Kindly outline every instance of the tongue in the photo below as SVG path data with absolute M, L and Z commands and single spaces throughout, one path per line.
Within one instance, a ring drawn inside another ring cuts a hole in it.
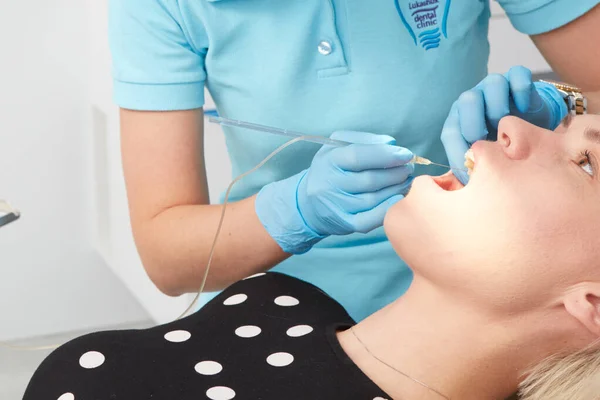
M 454 175 L 451 171 L 447 173 L 438 177 L 434 177 L 434 181 L 445 191 L 455 191 L 463 188 L 464 186 Z

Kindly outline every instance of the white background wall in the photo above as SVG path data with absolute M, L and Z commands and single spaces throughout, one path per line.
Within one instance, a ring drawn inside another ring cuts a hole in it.
M 23 212 L 23 219 L 0 230 L 0 340 L 131 324 L 145 320 L 150 316 L 158 323 L 171 320 L 188 305 L 191 295 L 173 300 L 159 293 L 145 275 L 134 247 L 129 228 L 124 186 L 121 171 L 118 136 L 118 112 L 111 99 L 110 57 L 106 36 L 106 0 L 35 0 L 26 2 L 14 1 L 0 13 L 0 42 L 2 49 L 0 74 L 0 198 L 6 198 Z M 518 62 L 537 71 L 548 71 L 548 66 L 527 37 L 516 32 L 494 2 L 494 17 L 491 24 L 492 53 L 489 72 L 504 72 Z M 210 125 L 206 134 L 207 160 L 211 198 L 215 199 L 228 184 L 230 168 L 220 130 Z
M 118 281 L 94 247 L 92 237 L 92 180 L 90 159 L 92 144 L 90 131 L 89 68 L 92 64 L 86 9 L 92 1 L 72 0 L 35 1 L 31 2 L 12 1 L 0 11 L 0 154 L 0 198 L 5 198 L 22 211 L 22 220 L 0 229 L 0 340 L 135 322 L 148 318 L 144 310 Z
M 550 70 L 550 67 L 541 55 L 528 36 L 522 34 L 515 30 L 501 8 L 496 1 L 492 1 L 492 18 L 490 24 L 490 37 L 491 51 L 489 65 L 489 73 L 505 73 L 511 66 L 518 65 L 523 65 L 529 68 L 534 72 L 546 72 Z

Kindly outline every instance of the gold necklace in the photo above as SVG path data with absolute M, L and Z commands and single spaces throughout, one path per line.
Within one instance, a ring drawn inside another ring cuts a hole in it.
M 367 352 L 375 359 L 389 368 L 395 371 L 405 377 L 410 379 L 416 383 L 437 394 L 441 397 L 447 400 L 451 399 L 437 390 L 429 386 L 423 382 L 416 379 L 400 371 L 394 367 L 379 358 L 372 353 L 369 349 L 356 334 L 352 326 L 350 330 L 354 336 Z

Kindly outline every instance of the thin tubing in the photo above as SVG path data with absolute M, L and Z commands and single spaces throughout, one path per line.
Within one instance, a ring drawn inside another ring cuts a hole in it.
M 231 182 L 226 192 L 224 200 L 220 219 L 210 252 L 209 257 L 201 284 L 200 288 L 190 305 L 188 307 L 177 319 L 178 320 L 186 316 L 188 312 L 192 309 L 204 290 L 206 284 L 217 242 L 223 223 L 227 204 L 231 189 L 232 189 L 233 185 L 246 176 L 256 171 L 277 154 L 289 146 L 297 142 L 317 137 L 318 136 L 305 135 L 295 137 L 295 138 L 285 143 L 276 149 L 252 169 L 240 175 Z
M 256 171 L 276 155 L 291 145 L 300 141 L 305 141 L 339 147 L 348 145 L 353 143 L 326 138 L 319 136 L 302 134 L 291 131 L 268 127 L 261 125 L 226 119 L 218 117 L 210 117 L 209 120 L 220 124 L 240 127 L 288 136 L 294 138 L 276 149 L 265 158 L 257 165 L 248 171 L 235 178 L 230 184 L 226 192 L 219 221 L 199 291 L 196 294 L 190 305 L 186 308 L 184 312 L 175 319 L 178 320 L 183 319 L 194 306 L 201 295 L 204 291 L 210 270 L 217 243 L 223 224 L 229 196 L 233 185 L 248 175 Z M 58 348 L 61 344 L 42 346 L 19 346 L 0 341 L 0 347 L 5 347 L 16 350 L 29 351 L 49 350 Z M 415 156 L 413 162 L 425 165 L 443 165 L 434 163 L 424 158 Z
M 200 288 L 190 305 L 186 309 L 176 320 L 179 320 L 187 315 L 188 312 L 193 308 L 200 296 L 204 291 L 212 263 L 213 258 L 215 251 L 218 238 L 222 228 L 229 196 L 233 185 L 243 178 L 259 169 L 272 158 L 284 149 L 297 142 L 302 141 L 306 141 L 320 137 L 317 136 L 303 135 L 296 137 L 277 148 L 252 169 L 240 175 L 231 182 L 227 189 L 223 204 L 220 218 L 204 273 Z M 52 350 L 61 346 L 63 344 L 58 344 L 42 346 L 20 346 L 11 344 L 7 342 L 0 341 L 0 347 L 4 347 L 15 350 L 24 351 L 31 351 Z

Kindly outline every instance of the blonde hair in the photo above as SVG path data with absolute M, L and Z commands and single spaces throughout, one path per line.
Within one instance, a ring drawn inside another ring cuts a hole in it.
M 590 346 L 573 354 L 553 356 L 543 361 L 532 369 L 524 381 L 520 384 L 519 393 L 519 399 L 524 400 L 600 400 L 600 349 L 597 342 Z

